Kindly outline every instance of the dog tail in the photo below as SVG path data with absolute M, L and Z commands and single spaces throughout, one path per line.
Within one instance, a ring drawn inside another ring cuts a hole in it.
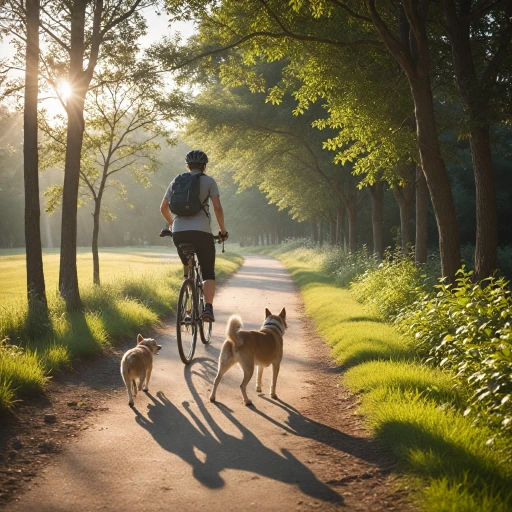
M 243 343 L 242 339 L 238 333 L 243 326 L 242 318 L 237 315 L 232 315 L 229 319 L 227 324 L 226 331 L 226 335 L 227 339 L 233 342 L 236 347 L 240 347 Z

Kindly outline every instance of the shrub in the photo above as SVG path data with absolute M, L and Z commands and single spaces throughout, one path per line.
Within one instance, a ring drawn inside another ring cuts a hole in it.
M 358 301 L 364 303 L 373 305 L 380 315 L 389 320 L 393 319 L 402 308 L 414 302 L 421 291 L 421 287 L 426 277 L 422 268 L 417 267 L 412 259 L 397 252 L 386 252 L 386 259 L 376 268 L 370 268 L 351 283 L 351 289 Z
M 412 335 L 416 342 L 416 349 L 428 362 L 451 370 L 462 383 L 469 386 L 472 394 L 470 404 L 465 413 L 469 414 L 472 410 L 480 417 L 484 417 L 504 432 L 512 433 L 512 295 L 504 278 L 489 278 L 480 283 L 474 283 L 471 278 L 473 272 L 462 269 L 458 271 L 454 287 L 442 282 L 435 286 L 434 292 L 424 294 L 399 314 L 396 321 L 401 331 Z
M 376 255 L 368 252 L 365 245 L 362 250 L 354 253 L 351 253 L 341 248 L 335 249 L 331 248 L 325 255 L 322 267 L 322 270 L 330 275 L 334 276 L 336 284 L 340 286 L 346 287 L 358 276 L 366 272 L 372 271 L 377 268 L 379 263 Z

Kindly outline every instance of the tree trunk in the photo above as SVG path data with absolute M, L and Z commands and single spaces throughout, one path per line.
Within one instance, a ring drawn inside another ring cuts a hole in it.
M 83 108 L 73 106 L 69 112 L 67 136 L 65 172 L 62 205 L 61 252 L 59 282 L 60 293 L 66 301 L 68 309 L 74 311 L 81 309 L 81 301 L 79 293 L 76 259 L 77 225 L 77 208 L 81 151 L 84 127 Z
M 428 3 L 419 4 L 411 0 L 402 0 L 399 13 L 401 42 L 390 33 L 389 29 L 377 11 L 374 0 L 368 0 L 368 7 L 372 20 L 387 48 L 404 70 L 407 75 L 413 98 L 415 109 L 417 136 L 421 161 L 437 222 L 442 275 L 452 282 L 460 265 L 460 246 L 456 215 L 449 180 L 441 154 L 434 112 L 430 73 L 429 36 L 427 30 Z
M 373 252 L 382 260 L 384 253 L 383 228 L 384 191 L 384 182 L 380 181 L 368 186 L 370 196 L 372 205 L 372 217 L 373 239 Z
M 330 238 L 329 242 L 332 247 L 336 244 L 336 240 L 337 224 L 336 219 L 334 215 L 330 214 L 329 219 L 329 229 L 330 227 L 329 234 Z
M 456 216 L 450 184 L 440 149 L 434 113 L 432 94 L 429 79 L 425 78 L 421 80 L 410 80 L 412 93 L 414 98 L 417 127 L 417 133 L 420 156 L 436 219 L 439 236 L 439 245 L 442 275 L 452 282 L 460 265 L 460 248 L 459 235 Z
M 345 205 L 341 204 L 337 209 L 337 223 L 336 244 L 342 248 L 344 245 L 344 239 L 345 225 L 346 209 Z
M 349 228 L 349 240 L 348 242 L 349 252 L 354 253 L 357 251 L 357 202 L 355 196 L 350 200 L 347 208 Z
M 481 280 L 493 274 L 497 267 L 497 248 L 498 244 L 496 190 L 492 165 L 489 131 L 489 125 L 474 127 L 470 132 L 470 142 L 476 190 L 476 237 L 475 260 L 475 280 Z
M 497 266 L 497 216 L 496 195 L 489 132 L 488 105 L 490 93 L 490 83 L 496 80 L 495 76 L 486 80 L 485 71 L 480 81 L 477 75 L 472 54 L 470 22 L 463 12 L 459 17 L 454 3 L 444 0 L 444 9 L 452 51 L 455 73 L 458 87 L 467 121 L 469 125 L 469 137 L 476 191 L 476 234 L 475 267 L 474 280 L 480 280 L 487 277 L 493 273 Z
M 322 219 L 321 218 L 318 222 L 318 233 L 319 245 L 322 246 L 324 241 L 324 223 Z
M 415 262 L 418 264 L 425 264 L 427 260 L 428 225 L 428 190 L 424 174 L 421 166 L 417 165 L 416 168 L 416 230 L 415 255 Z
M 401 227 L 401 244 L 402 252 L 406 254 L 414 242 L 414 224 L 413 226 L 414 214 L 415 186 L 415 164 L 407 164 L 400 172 L 406 183 L 404 187 L 394 187 L 393 192 L 396 200 L 399 206 Z
M 318 225 L 316 217 L 315 217 L 310 221 L 311 231 L 311 235 L 313 242 L 317 243 L 318 241 Z
M 41 306 L 46 310 L 47 306 L 43 268 L 40 223 L 39 183 L 38 178 L 38 81 L 39 46 L 39 19 L 40 9 L 39 0 L 27 0 L 26 5 L 27 38 L 26 53 L 25 93 L 24 106 L 24 179 L 25 201 L 25 236 L 26 254 L 27 288 L 29 311 L 40 310 Z
M 60 293 L 66 301 L 68 310 L 80 310 L 82 306 L 79 292 L 76 259 L 77 225 L 77 206 L 81 153 L 84 129 L 84 104 L 87 91 L 88 83 L 84 83 L 83 63 L 85 43 L 85 13 L 87 4 L 87 0 L 77 0 L 72 5 L 71 24 L 70 71 L 69 70 L 70 83 L 73 93 L 68 100 L 67 107 L 68 124 L 67 129 L 65 169 L 62 203 L 61 252 L 59 282 Z
M 95 201 L 95 206 L 93 216 L 93 225 L 92 244 L 93 266 L 93 280 L 94 284 L 100 286 L 100 277 L 99 256 L 98 241 L 100 225 L 100 220 L 101 206 L 100 199 L 96 198 Z

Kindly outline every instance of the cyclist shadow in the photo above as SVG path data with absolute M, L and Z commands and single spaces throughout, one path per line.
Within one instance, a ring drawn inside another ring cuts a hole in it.
M 163 449 L 178 456 L 192 467 L 193 475 L 197 481 L 209 488 L 222 488 L 225 483 L 220 473 L 226 469 L 235 469 L 269 478 L 281 482 L 298 486 L 302 492 L 312 497 L 325 501 L 343 503 L 343 498 L 336 491 L 317 479 L 313 472 L 294 456 L 290 451 L 283 449 L 278 453 L 266 447 L 253 432 L 246 427 L 232 414 L 232 410 L 221 404 L 216 404 L 220 412 L 236 427 L 238 434 L 234 435 L 227 433 L 219 426 L 206 407 L 191 379 L 195 376 L 210 382 L 216 368 L 216 362 L 208 358 L 198 359 L 184 369 L 186 382 L 199 409 L 200 415 L 192 409 L 189 402 L 181 402 L 185 413 L 169 401 L 163 392 L 159 392 L 154 396 L 148 393 L 152 403 L 148 404 L 147 418 L 135 410 L 137 423 L 148 431 Z M 193 369 L 199 364 L 198 370 Z

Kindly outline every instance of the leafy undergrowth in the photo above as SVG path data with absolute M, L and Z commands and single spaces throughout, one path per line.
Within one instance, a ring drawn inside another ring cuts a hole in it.
M 322 262 L 306 256 L 304 248 L 289 252 L 279 250 L 279 257 L 291 271 L 302 292 L 308 314 L 313 318 L 319 332 L 333 348 L 333 354 L 338 364 L 345 369 L 344 382 L 348 387 L 362 396 L 362 410 L 373 430 L 374 436 L 387 444 L 393 451 L 399 461 L 404 477 L 410 480 L 419 509 L 430 511 L 504 511 L 512 508 L 512 468 L 507 464 L 506 447 L 499 438 L 494 444 L 487 443 L 492 433 L 485 425 L 477 425 L 462 413 L 468 397 L 465 389 L 454 386 L 450 374 L 440 369 L 433 368 L 421 362 L 413 341 L 402 337 L 375 312 L 371 312 L 355 300 L 349 291 L 334 284 L 331 276 L 320 270 Z
M 49 316 L 36 314 L 29 318 L 26 302 L 10 302 L 0 310 L 0 378 L 0 414 L 12 408 L 15 402 L 26 396 L 44 392 L 46 382 L 50 375 L 63 368 L 70 367 L 73 361 L 111 348 L 113 344 L 136 336 L 139 332 L 144 334 L 160 323 L 161 318 L 173 312 L 177 301 L 177 295 L 182 279 L 181 264 L 166 264 L 159 270 L 133 272 L 123 278 L 117 277 L 99 287 L 91 285 L 81 287 L 81 295 L 84 307 L 84 312 L 67 312 L 64 300 L 54 296 L 49 299 Z M 217 258 L 216 271 L 219 281 L 235 272 L 243 262 L 240 256 L 227 254 Z

